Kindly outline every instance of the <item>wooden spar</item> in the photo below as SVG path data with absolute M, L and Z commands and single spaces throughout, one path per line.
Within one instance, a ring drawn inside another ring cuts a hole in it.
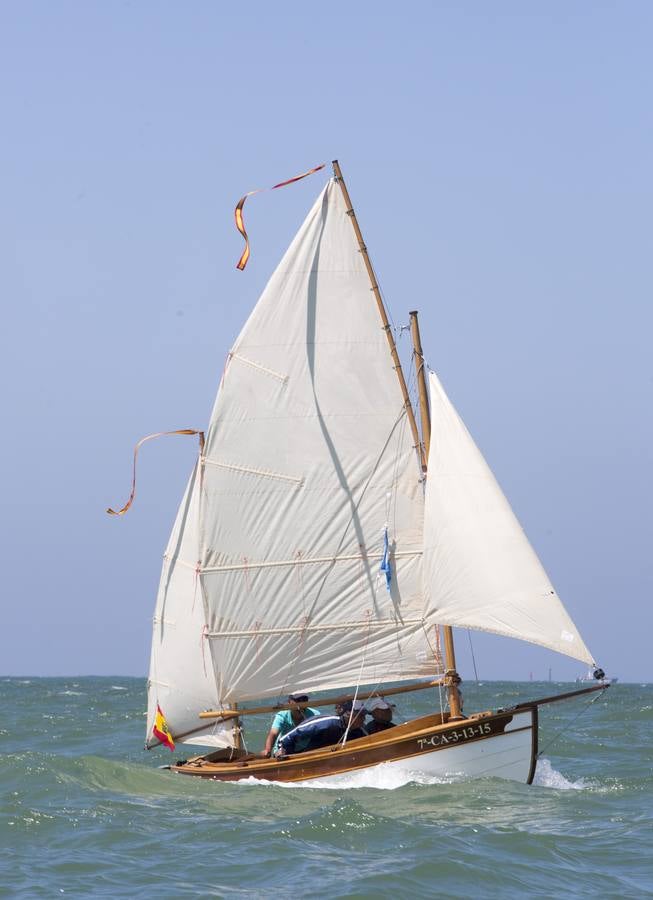
M 413 349 L 414 363 L 417 380 L 422 428 L 422 439 L 424 447 L 424 453 L 427 463 L 430 445 L 430 415 L 427 388 L 424 367 L 424 361 L 418 322 L 418 314 L 416 310 L 409 313 L 410 319 L 411 335 L 413 343 Z
M 422 435 L 427 460 L 430 444 L 431 422 L 424 367 L 424 363 L 417 311 L 410 311 L 410 318 L 411 332 L 419 392 Z M 443 626 L 445 649 L 445 681 L 447 685 L 450 714 L 453 720 L 461 717 L 460 699 L 458 689 L 460 681 L 456 668 L 455 652 L 452 626 Z M 427 467 L 424 463 L 424 472 Z
M 276 712 L 290 708 L 289 704 L 282 704 L 263 706 L 251 708 L 216 710 L 210 710 L 199 713 L 199 718 L 203 719 L 214 718 L 228 719 L 240 716 Z M 363 700 L 375 696 L 383 697 L 431 688 L 443 683 L 437 679 L 429 682 L 398 687 L 364 692 L 358 692 L 355 698 Z M 354 699 L 354 694 L 348 694 L 337 697 L 332 697 L 316 700 L 315 703 L 321 706 L 328 705 L 338 705 Z
M 565 693 L 546 697 L 530 701 L 520 703 L 500 711 L 510 712 L 514 710 L 525 709 L 534 706 L 544 705 L 573 698 L 582 695 L 599 691 L 603 691 L 609 688 L 611 684 L 604 682 L 599 683 L 599 684 Z
M 376 277 L 352 204 L 338 161 L 334 160 L 332 164 L 335 177 L 342 191 L 346 206 L 347 213 L 350 218 L 370 281 L 372 291 L 374 295 L 388 343 L 395 370 L 398 378 L 414 442 L 415 449 L 419 457 L 422 470 L 426 469 L 426 460 L 420 439 L 416 420 L 394 339 Z
M 452 718 L 462 718 L 458 688 L 460 681 L 460 677 L 457 672 L 456 667 L 455 653 L 452 626 L 443 626 L 445 649 L 445 677 L 447 686 L 450 712 Z

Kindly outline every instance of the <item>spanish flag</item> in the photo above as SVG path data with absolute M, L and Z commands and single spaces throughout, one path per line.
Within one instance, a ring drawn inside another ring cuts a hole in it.
M 153 728 L 153 735 L 163 744 L 173 751 L 175 746 L 169 727 L 158 703 Z

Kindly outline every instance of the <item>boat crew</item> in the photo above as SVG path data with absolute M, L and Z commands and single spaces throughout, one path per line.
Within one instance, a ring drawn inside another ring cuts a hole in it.
M 349 700 L 341 705 L 337 706 L 335 714 L 317 716 L 299 725 L 279 740 L 275 756 L 282 757 L 292 754 L 304 752 L 336 744 L 346 736 L 350 740 L 366 736 L 367 732 L 364 726 L 364 722 L 367 711 L 360 701 L 353 704 Z
M 308 707 L 309 695 L 302 691 L 288 694 L 288 701 L 289 709 L 278 712 L 275 716 L 267 736 L 263 752 L 263 757 L 269 757 L 277 750 L 279 739 L 287 734 L 307 719 L 321 715 L 319 710 Z

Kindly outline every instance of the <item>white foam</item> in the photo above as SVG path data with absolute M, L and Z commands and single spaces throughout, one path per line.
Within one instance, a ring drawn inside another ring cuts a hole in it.
M 582 790 L 588 788 L 586 783 L 582 778 L 574 782 L 570 781 L 553 767 L 548 759 L 543 757 L 538 759 L 533 784 L 542 787 L 552 788 L 558 790 Z
M 462 774 L 443 777 L 402 769 L 391 764 L 382 763 L 375 766 L 351 772 L 298 782 L 281 782 L 257 778 L 250 776 L 231 783 L 264 786 L 274 786 L 286 788 L 303 789 L 347 790 L 351 789 L 368 788 L 383 790 L 394 790 L 407 784 L 436 785 L 448 784 L 467 780 Z M 590 786 L 582 779 L 571 781 L 553 767 L 547 758 L 539 758 L 537 765 L 533 785 L 559 790 L 586 790 Z
M 231 783 L 265 786 L 277 786 L 282 788 L 341 790 L 368 788 L 383 790 L 394 790 L 408 784 L 434 785 L 441 784 L 449 784 L 462 779 L 458 777 L 442 777 L 416 772 L 410 772 L 385 764 L 379 765 L 358 771 L 298 782 L 279 782 L 263 779 L 258 779 L 250 776 Z M 537 763 L 536 773 L 533 781 L 533 785 L 559 790 L 585 790 L 589 785 L 582 779 L 571 781 L 553 767 L 548 759 L 540 758 Z
M 277 782 L 250 777 L 238 780 L 237 784 L 264 785 L 272 785 L 287 788 L 302 788 L 336 790 L 366 788 L 370 788 L 382 790 L 394 790 L 407 784 L 414 783 L 427 785 L 434 784 L 449 784 L 453 779 L 439 777 L 416 772 L 410 772 L 382 763 L 378 765 L 354 772 L 297 782 Z

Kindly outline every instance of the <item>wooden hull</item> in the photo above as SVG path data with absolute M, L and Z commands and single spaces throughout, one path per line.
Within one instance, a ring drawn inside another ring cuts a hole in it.
M 244 754 L 234 760 L 220 759 L 227 751 L 196 757 L 184 763 L 171 766 L 172 772 L 223 781 L 233 781 L 252 778 L 277 782 L 329 781 L 340 775 L 370 769 L 380 765 L 409 775 L 445 777 L 498 777 L 530 784 L 534 776 L 537 752 L 537 706 L 529 707 L 509 712 L 484 713 L 453 721 L 436 714 L 419 718 L 380 733 L 348 742 L 344 747 L 327 748 L 294 755 L 282 760 L 264 759 L 251 754 Z

